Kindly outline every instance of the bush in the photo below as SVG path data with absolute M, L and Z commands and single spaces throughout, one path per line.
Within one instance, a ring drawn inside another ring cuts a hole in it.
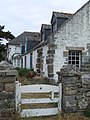
M 22 78 L 23 76 L 27 78 L 31 78 L 35 77 L 36 74 L 33 69 L 20 68 L 17 67 L 16 69 L 18 72 L 18 73 Z
M 90 117 L 90 104 L 88 104 L 84 112 L 84 115 L 88 117 Z
M 32 78 L 36 76 L 36 72 L 32 71 L 29 71 L 27 75 L 27 78 Z
M 17 71 L 21 69 L 20 67 L 15 67 L 15 68 Z
M 30 70 L 23 68 L 18 69 L 20 68 L 17 69 L 18 73 L 21 77 L 24 76 L 26 77 L 29 71 Z

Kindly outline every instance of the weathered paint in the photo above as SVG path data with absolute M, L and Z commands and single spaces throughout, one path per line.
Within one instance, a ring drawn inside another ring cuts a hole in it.
M 59 111 L 61 111 L 61 94 L 62 90 L 60 89 L 62 89 L 61 84 L 59 86 L 49 85 L 41 84 L 29 85 L 21 86 L 21 85 L 17 80 L 16 85 L 16 110 L 20 112 L 22 117 L 28 117 L 39 116 L 43 116 L 54 115 L 58 114 Z M 33 104 L 33 103 L 37 104 L 44 103 L 58 103 L 58 107 L 54 108 L 46 108 L 40 109 L 42 108 L 38 109 L 40 108 L 34 109 L 22 109 L 21 113 L 20 110 L 20 105 L 23 104 Z M 21 100 L 21 94 L 23 93 L 43 93 L 41 94 L 45 93 L 49 93 L 51 97 L 50 99 L 50 97 L 46 98 L 36 98 L 26 99 L 28 98 L 23 99 L 23 97 Z M 58 96 L 56 97 L 54 97 L 54 93 L 58 93 Z
M 59 71 L 64 64 L 67 60 L 67 57 L 63 57 L 63 51 L 66 51 L 66 47 L 72 47 L 74 50 L 74 47 L 84 47 L 84 50 L 81 51 L 83 52 L 87 50 L 86 45 L 87 47 L 87 43 L 90 43 L 90 2 L 87 3 L 89 4 L 86 4 L 83 8 L 76 12 L 74 16 L 71 19 L 66 21 L 58 30 L 54 35 L 55 40 L 55 44 L 57 44 L 57 49 L 55 49 L 55 54 L 54 61 L 53 65 L 54 63 L 54 80 L 55 78 L 57 82 L 58 78 L 58 77 L 56 73 L 58 71 Z

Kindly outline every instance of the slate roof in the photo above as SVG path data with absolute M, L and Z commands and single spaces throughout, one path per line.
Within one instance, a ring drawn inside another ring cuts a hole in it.
M 23 45 L 25 43 L 26 39 L 29 41 L 40 41 L 40 33 L 38 32 L 24 32 L 18 36 L 10 41 L 8 44 L 9 45 L 18 45 L 22 43 Z
M 43 41 L 38 44 L 27 52 L 28 53 L 22 54 L 24 55 L 29 53 L 33 51 L 34 50 L 35 50 L 45 45 L 49 44 L 51 38 L 51 34 L 50 37 L 49 35 L 46 41 Z
M 53 11 L 53 15 L 55 15 L 57 17 L 64 18 L 68 18 L 72 16 L 74 14 L 69 13 L 57 12 Z
M 39 41 L 28 41 L 28 42 L 27 46 L 28 44 L 27 48 L 28 46 L 28 51 L 29 51 L 39 44 L 41 42 Z
M 57 18 L 66 18 L 67 19 L 73 16 L 74 15 L 70 13 L 58 12 L 53 11 L 51 20 L 51 24 L 54 16 Z
M 42 24 L 41 28 L 42 27 L 44 29 L 51 29 L 51 25 L 47 24 Z

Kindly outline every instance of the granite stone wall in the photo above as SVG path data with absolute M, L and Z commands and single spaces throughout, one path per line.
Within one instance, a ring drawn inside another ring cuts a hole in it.
M 16 77 L 15 77 L 17 73 L 17 72 L 10 64 L 5 61 L 4 61 L 0 63 L 0 120 L 10 120 L 12 116 L 15 112 L 15 85 Z
M 59 81 L 59 84 L 61 81 L 62 85 L 62 110 L 65 112 L 69 112 L 67 113 L 73 112 L 78 113 L 78 112 L 82 113 L 85 109 L 86 107 L 90 102 L 90 74 L 82 73 L 81 72 L 79 69 L 74 66 L 70 65 L 67 65 L 63 67 L 62 68 L 60 71 L 61 72 L 57 72 Z

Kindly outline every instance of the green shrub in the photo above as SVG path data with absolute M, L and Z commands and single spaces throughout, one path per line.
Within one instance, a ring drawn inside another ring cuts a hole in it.
M 30 71 L 34 71 L 33 67 L 32 69 L 31 67 Z
M 84 112 L 84 115 L 88 117 L 90 117 L 90 104 L 88 104 Z
M 20 76 L 24 76 L 27 77 L 29 70 L 25 68 L 20 68 L 22 69 L 18 69 L 18 73 Z
M 20 67 L 15 67 L 15 68 L 17 71 L 21 69 Z
M 20 68 L 17 67 L 16 70 L 17 70 L 19 75 L 22 77 L 23 77 L 23 76 L 27 78 L 31 78 L 35 76 L 36 74 L 33 69 Z

